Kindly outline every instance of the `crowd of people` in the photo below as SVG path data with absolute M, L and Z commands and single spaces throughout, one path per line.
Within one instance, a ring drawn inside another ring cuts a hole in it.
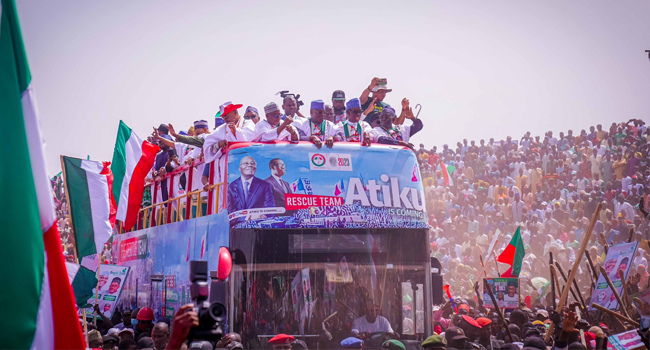
M 603 254 L 609 246 L 647 239 L 650 174 L 648 155 L 650 130 L 641 119 L 613 124 L 607 130 L 598 124 L 575 135 L 571 129 L 557 137 L 550 130 L 543 136 L 531 136 L 530 131 L 519 139 L 463 141 L 452 147 L 426 149 L 422 143 L 417 150 L 408 140 L 423 128 L 423 123 L 414 115 L 407 99 L 402 99 L 400 114 L 383 100 L 390 90 L 385 79 L 374 78 L 358 98 L 347 100 L 342 90 L 333 91 L 331 106 L 320 100 L 310 102 L 308 117 L 299 112 L 300 101 L 293 93 L 283 96 L 281 107 L 272 101 L 263 107 L 263 117 L 255 107 L 249 106 L 240 114 L 242 106 L 228 102 L 220 106 L 213 129 L 206 120 L 197 120 L 189 129 L 177 132 L 172 124 L 162 124 L 154 129 L 150 139 L 161 147 L 149 179 L 161 178 L 183 164 L 193 165 L 195 160 L 215 161 L 230 141 L 310 141 L 318 147 L 336 147 L 336 142 L 355 142 L 372 147 L 373 142 L 410 147 L 417 155 L 425 188 L 431 255 L 440 261 L 445 282 L 456 300 L 436 307 L 432 314 L 435 333 L 417 346 L 426 349 L 545 349 L 550 345 L 558 349 L 600 349 L 606 336 L 630 328 L 629 324 L 604 324 L 590 319 L 585 309 L 580 317 L 574 313 L 575 304 L 555 311 L 551 292 L 541 290 L 531 282 L 537 277 L 550 281 L 549 253 L 568 270 L 578 258 L 578 252 L 592 217 L 596 219 L 587 252 L 597 268 L 603 261 Z M 173 319 L 171 328 L 166 322 L 154 324 L 153 312 L 148 308 L 115 312 L 111 321 L 97 311 L 100 320 L 87 333 L 90 347 L 107 349 L 181 348 L 191 326 L 199 323 L 195 312 L 185 305 Z M 496 277 L 508 266 L 500 266 L 492 259 L 503 251 L 519 227 L 525 251 L 520 275 L 520 295 L 525 296 L 518 309 L 507 310 L 503 318 L 484 305 L 477 281 L 484 270 L 485 276 Z M 650 287 L 647 246 L 641 245 L 634 259 L 627 287 L 630 295 Z M 53 180 L 64 253 L 73 260 L 66 204 L 59 181 Z M 584 261 L 576 276 L 578 291 L 585 300 L 590 300 L 594 285 L 589 266 Z M 280 350 L 308 348 L 302 341 L 285 334 L 272 339 L 267 346 Z M 370 332 L 356 332 L 337 343 L 340 348 L 360 348 L 368 345 Z M 414 345 L 388 331 L 387 338 L 377 346 L 386 349 L 404 349 Z M 217 346 L 233 349 L 243 349 L 240 336 L 230 332 Z M 208 185 L 207 168 L 201 163 L 196 171 L 195 189 Z M 501 234 L 493 257 L 484 256 L 496 234 Z M 170 196 L 163 181 L 160 195 L 164 201 Z M 364 321 L 371 326 L 382 319 L 376 315 Z M 547 343 L 542 338 L 550 329 L 556 334 Z M 187 179 L 179 182 L 183 188 Z M 152 198 L 145 198 L 145 206 Z
M 304 115 L 299 108 L 303 103 L 295 94 L 284 94 L 281 106 L 274 102 L 270 102 L 263 107 L 263 116 L 255 106 L 249 106 L 241 113 L 243 105 L 227 102 L 221 105 L 215 119 L 214 128 L 210 130 L 210 123 L 205 120 L 197 120 L 188 129 L 177 132 L 172 124 L 162 124 L 154 128 L 149 140 L 159 145 L 162 150 L 157 156 L 149 180 L 162 179 L 160 199 L 163 201 L 169 198 L 165 175 L 173 170 L 186 164 L 191 165 L 198 159 L 208 163 L 217 159 L 230 142 L 240 142 L 244 141 L 263 142 L 286 141 L 292 142 L 305 141 L 312 142 L 319 148 L 324 146 L 332 148 L 336 142 L 356 142 L 368 147 L 375 143 L 404 146 L 414 149 L 413 144 L 409 143 L 410 138 L 424 128 L 422 121 L 415 116 L 408 99 L 404 98 L 401 102 L 401 110 L 398 115 L 395 109 L 383 100 L 393 90 L 388 87 L 386 79 L 373 78 L 367 88 L 357 97 L 347 100 L 344 90 L 337 90 L 332 93 L 331 104 L 327 104 L 321 99 L 311 101 L 308 114 Z M 208 186 L 209 167 L 202 163 L 196 166 L 196 179 L 193 179 L 193 191 Z M 180 186 L 184 188 L 186 180 L 181 180 Z M 410 120 L 407 126 L 406 119 Z

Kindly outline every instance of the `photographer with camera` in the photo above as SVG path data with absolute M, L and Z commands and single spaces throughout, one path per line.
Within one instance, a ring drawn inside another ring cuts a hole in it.
M 298 101 L 297 95 L 281 92 L 281 96 L 283 99 L 282 109 L 286 112 L 280 118 L 284 120 L 288 116 L 294 118 L 297 116 L 302 118 L 306 117 L 300 113 L 299 109 L 300 105 L 303 105 L 302 101 Z
M 172 321 L 171 335 L 165 349 L 181 349 L 184 343 L 188 342 L 188 349 L 213 349 L 228 342 L 220 342 L 224 337 L 225 322 L 227 311 L 225 306 L 226 302 L 226 286 L 225 281 L 229 274 L 232 267 L 232 259 L 227 248 L 221 246 L 218 271 L 212 271 L 209 275 L 207 261 L 190 261 L 190 293 L 193 303 L 184 305 L 179 309 Z
M 198 313 L 193 310 L 194 306 L 193 304 L 186 304 L 181 307 L 173 318 L 172 321 L 172 329 L 170 338 L 165 349 L 170 350 L 176 350 L 181 349 L 183 345 L 188 338 L 191 328 L 199 326 L 199 322 Z

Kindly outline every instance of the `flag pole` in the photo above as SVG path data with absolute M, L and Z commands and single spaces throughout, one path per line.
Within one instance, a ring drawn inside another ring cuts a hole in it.
M 496 255 L 493 255 L 494 260 L 496 268 L 497 273 L 499 278 L 501 278 L 501 275 L 499 271 L 497 259 Z
M 511 332 L 509 328 L 506 320 L 501 310 L 498 305 L 496 298 L 495 298 L 491 287 L 488 282 L 487 278 L 486 278 L 482 281 L 484 281 L 484 290 L 487 289 L 489 295 L 496 311 L 500 318 L 501 319 L 502 327 L 505 326 L 506 330 L 511 342 L 513 342 L 513 340 Z
M 84 336 L 86 344 L 88 344 L 88 333 L 87 318 L 86 311 L 84 307 L 82 310 L 83 321 L 83 325 L 85 337 Z
M 630 317 L 625 307 L 621 298 L 608 275 L 604 267 L 602 265 L 600 268 L 601 273 L 605 279 L 608 285 L 615 297 L 619 305 L 618 304 L 619 307 L 627 318 L 631 318 Z
M 98 297 L 99 285 L 99 281 L 101 265 L 101 256 L 98 256 L 99 263 L 97 269 L 96 273 L 96 277 L 98 281 L 96 286 L 95 289 L 96 290 L 95 295 L 95 301 L 94 305 L 98 305 Z M 96 326 L 97 314 L 95 311 L 93 318 L 93 322 Z
M 586 249 L 592 234 L 595 225 L 598 218 L 598 215 L 601 209 L 602 203 L 598 203 L 590 224 L 585 233 L 579 252 L 576 256 L 581 258 L 575 261 L 570 273 L 567 281 L 567 285 L 562 292 L 558 306 L 557 304 L 558 310 L 562 310 L 568 297 L 570 287 L 577 273 L 581 259 Z M 552 320 L 549 329 L 544 338 L 545 342 L 549 342 L 552 336 L 556 326 Z
M 553 261 L 553 253 L 549 252 L 550 259 L 549 262 L 550 276 L 552 292 L 552 302 L 553 310 L 557 310 L 556 307 L 556 285 L 554 276 Z

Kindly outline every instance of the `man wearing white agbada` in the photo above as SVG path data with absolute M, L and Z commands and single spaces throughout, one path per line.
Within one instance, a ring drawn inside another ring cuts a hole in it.
M 235 105 L 229 101 L 220 106 L 221 116 L 224 119 L 225 123 L 216 128 L 213 133 L 205 138 L 203 149 L 206 164 L 220 157 L 222 151 L 227 146 L 228 142 L 241 141 L 253 141 L 255 123 L 251 120 L 246 120 L 239 115 L 238 110 L 243 105 L 239 104 Z
M 371 139 L 372 128 L 366 121 L 360 121 L 360 118 L 363 112 L 358 98 L 353 98 L 347 102 L 345 114 L 347 119 L 337 125 L 337 135 L 340 140 L 350 142 L 358 142 L 365 146 L 370 146 L 372 140 Z
M 302 141 L 309 141 L 313 143 L 320 149 L 324 143 L 328 148 L 332 148 L 333 143 L 335 140 L 337 129 L 333 123 L 324 119 L 325 113 L 325 103 L 321 100 L 316 100 L 311 102 L 310 115 L 312 117 L 294 121 L 293 125 L 296 125 Z
M 255 126 L 255 131 L 253 140 L 257 142 L 268 142 L 276 140 L 281 141 L 299 141 L 299 135 L 295 127 L 291 125 L 294 119 L 288 115 L 282 122 L 281 117 L 281 113 L 276 103 L 272 102 L 264 107 L 266 119 L 257 123 Z

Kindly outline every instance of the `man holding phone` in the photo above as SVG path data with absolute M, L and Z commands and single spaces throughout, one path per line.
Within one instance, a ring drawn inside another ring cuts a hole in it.
M 364 90 L 359 98 L 361 103 L 364 116 L 361 120 L 364 120 L 374 127 L 381 123 L 377 122 L 384 107 L 390 107 L 390 105 L 384 102 L 387 93 L 392 92 L 388 87 L 386 78 L 380 78 L 374 77 L 371 81 L 370 85 Z M 409 109 L 409 100 L 405 98 L 402 101 L 402 110 L 399 116 L 394 121 L 395 126 L 403 124 L 406 117 L 406 113 Z M 371 92 L 373 96 L 369 96 Z

